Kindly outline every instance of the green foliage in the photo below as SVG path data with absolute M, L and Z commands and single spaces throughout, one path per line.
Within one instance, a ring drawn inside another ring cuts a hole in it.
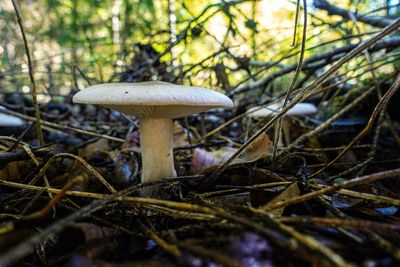
M 56 76 L 61 87 L 70 87 L 74 79 L 79 79 L 85 83 L 85 79 L 70 72 L 71 66 L 76 66 L 88 77 L 93 77 L 93 82 L 110 79 L 116 73 L 129 68 L 137 43 L 149 43 L 161 54 L 170 44 L 170 25 L 168 1 L 152 0 L 37 0 L 35 1 L 20 1 L 21 9 L 29 39 L 32 43 L 38 76 L 46 84 L 46 64 L 53 63 L 53 71 L 65 72 Z M 250 61 L 270 61 L 285 57 L 290 49 L 293 31 L 293 22 L 296 9 L 294 3 L 281 1 L 248 1 L 235 5 L 229 5 L 209 0 L 200 1 L 184 0 L 168 0 L 175 5 L 176 34 L 180 40 L 172 52 L 163 53 L 162 61 L 168 61 L 172 59 L 185 70 L 190 69 L 186 74 L 189 79 L 213 85 L 217 84 L 215 76 L 211 70 L 222 58 L 229 75 L 232 85 L 238 84 L 243 78 L 248 77 L 248 71 L 237 71 L 239 64 L 232 56 Z M 323 21 L 333 24 L 339 21 L 337 17 L 328 17 L 326 13 L 313 10 L 314 15 L 309 17 L 307 48 L 315 46 L 312 50 L 307 50 L 305 54 L 306 58 L 314 53 L 324 52 L 328 49 L 349 43 L 355 40 L 341 40 L 342 34 L 356 34 L 352 22 L 341 23 L 337 28 L 329 28 Z M 1 56 L 0 70 L 21 69 L 24 62 L 24 55 L 21 45 L 21 41 L 12 7 L 8 1 L 0 1 L 0 30 L 3 34 L 2 41 L 11 47 L 9 57 Z M 349 5 L 358 7 L 359 11 L 370 11 L 374 6 L 381 7 L 387 1 L 378 1 L 372 4 L 367 1 L 348 1 Z M 281 77 L 274 82 L 274 88 L 285 91 L 291 80 L 291 75 Z M 296 64 L 296 57 L 288 57 L 281 64 Z M 266 74 L 251 66 L 248 68 L 261 76 Z M 316 46 L 322 41 L 332 41 L 330 45 Z M 345 7 L 344 1 L 337 1 L 339 6 Z M 209 56 L 219 51 L 223 51 L 215 57 Z M 299 51 L 299 41 L 293 51 Z M 277 66 L 268 71 L 278 71 Z M 201 66 L 190 67 L 200 62 Z M 298 32 L 301 36 L 301 26 Z M 363 25 L 361 30 L 366 30 Z

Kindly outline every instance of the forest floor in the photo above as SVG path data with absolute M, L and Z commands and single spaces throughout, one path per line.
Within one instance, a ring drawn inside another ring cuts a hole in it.
M 346 116 L 333 121 L 327 126 L 324 118 L 341 110 L 341 105 L 319 105 L 317 115 L 302 117 L 285 117 L 288 135 L 283 137 L 273 156 L 273 129 L 261 134 L 229 165 L 223 163 L 235 154 L 245 141 L 267 123 L 268 119 L 257 120 L 245 116 L 240 105 L 229 111 L 217 110 L 175 121 L 174 138 L 174 158 L 178 177 L 164 180 L 156 185 L 161 194 L 155 198 L 141 196 L 142 189 L 155 183 L 140 183 L 140 151 L 137 120 L 114 111 L 96 106 L 72 104 L 69 96 L 62 101 L 41 106 L 42 125 L 45 145 L 38 145 L 34 123 L 26 123 L 22 126 L 1 128 L 0 181 L 1 224 L 0 229 L 0 266 L 18 263 L 22 266 L 175 266 L 311 266 L 395 266 L 400 259 L 399 210 L 400 145 L 397 134 L 400 125 L 396 107 L 400 104 L 398 93 L 390 102 L 385 116 L 391 116 L 392 126 L 379 115 L 371 131 L 369 120 L 379 102 L 374 90 L 359 97 L 348 96 L 348 104 L 361 98 L 362 103 Z M 34 122 L 32 105 L 22 94 L 9 94 L 4 103 L 8 113 Z M 387 93 L 394 80 L 388 79 L 383 91 Z

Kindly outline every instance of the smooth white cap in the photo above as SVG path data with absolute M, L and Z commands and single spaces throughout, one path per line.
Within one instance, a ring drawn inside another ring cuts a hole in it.
M 200 87 L 183 86 L 159 81 L 148 81 L 150 82 L 130 83 L 112 83 L 95 85 L 81 91 L 74 95 L 73 102 L 87 104 L 100 104 L 140 118 L 173 118 L 186 116 L 218 107 L 232 107 L 234 102 L 226 96 L 213 90 Z
M 2 113 L 1 114 L 1 110 L 2 110 L 6 109 L 2 106 L 0 106 L 0 123 L 0 127 L 19 127 L 25 125 L 25 122 L 21 119 L 17 117 L 10 115 Z
M 249 117 L 255 118 L 259 118 L 272 116 L 278 114 L 282 109 L 283 103 L 281 102 L 277 102 L 279 103 L 274 103 L 266 106 L 262 108 L 260 107 L 252 107 L 248 109 Z M 317 112 L 317 108 L 313 104 L 307 103 L 299 103 L 287 111 L 286 116 L 305 116 L 314 114 Z

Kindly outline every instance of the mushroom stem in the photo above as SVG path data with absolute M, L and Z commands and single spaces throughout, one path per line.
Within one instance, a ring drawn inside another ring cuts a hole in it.
M 142 156 L 142 182 L 158 181 L 163 179 L 163 178 L 176 176 L 176 172 L 174 168 L 173 155 L 173 121 L 169 118 L 140 118 L 140 141 Z

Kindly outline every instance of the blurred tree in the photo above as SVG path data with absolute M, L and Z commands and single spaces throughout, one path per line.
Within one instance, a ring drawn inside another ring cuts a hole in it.
M 269 73 L 280 71 L 282 67 L 296 63 L 297 56 L 287 56 L 294 52 L 298 53 L 300 48 L 299 41 L 294 47 L 290 47 L 293 31 L 296 1 L 248 0 L 216 1 L 167 0 L 39 0 L 33 1 L 23 0 L 20 4 L 26 25 L 27 34 L 32 47 L 36 77 L 41 91 L 64 94 L 74 87 L 84 88 L 88 83 L 104 82 L 120 79 L 118 73 L 135 70 L 141 72 L 141 67 L 164 63 L 166 69 L 162 72 L 175 77 L 175 82 L 190 83 L 214 87 L 222 86 L 226 90 L 237 87 L 244 83 L 257 80 Z M 0 71 L 3 77 L 2 90 L 25 92 L 29 92 L 29 84 L 26 73 L 26 64 L 19 34 L 15 27 L 15 17 L 9 0 L 0 1 L 0 29 L 2 33 L 0 49 Z M 307 2 L 311 7 L 307 36 L 305 58 L 340 46 L 353 44 L 354 31 L 353 22 L 344 20 L 338 16 L 330 16 L 324 11 L 316 9 L 311 0 Z M 349 0 L 345 2 L 338 0 L 333 0 L 328 2 L 351 11 L 374 16 L 399 16 L 399 0 Z M 141 52 L 138 44 L 150 45 L 158 55 L 142 66 L 132 66 L 132 58 Z M 274 79 L 274 88 L 284 88 L 291 79 L 287 76 L 279 76 Z M 377 29 L 367 24 L 360 23 L 360 28 L 366 37 Z M 157 76 L 157 70 L 149 78 L 163 78 Z M 305 77 L 314 73 L 301 73 Z M 297 33 L 301 34 L 301 22 Z

